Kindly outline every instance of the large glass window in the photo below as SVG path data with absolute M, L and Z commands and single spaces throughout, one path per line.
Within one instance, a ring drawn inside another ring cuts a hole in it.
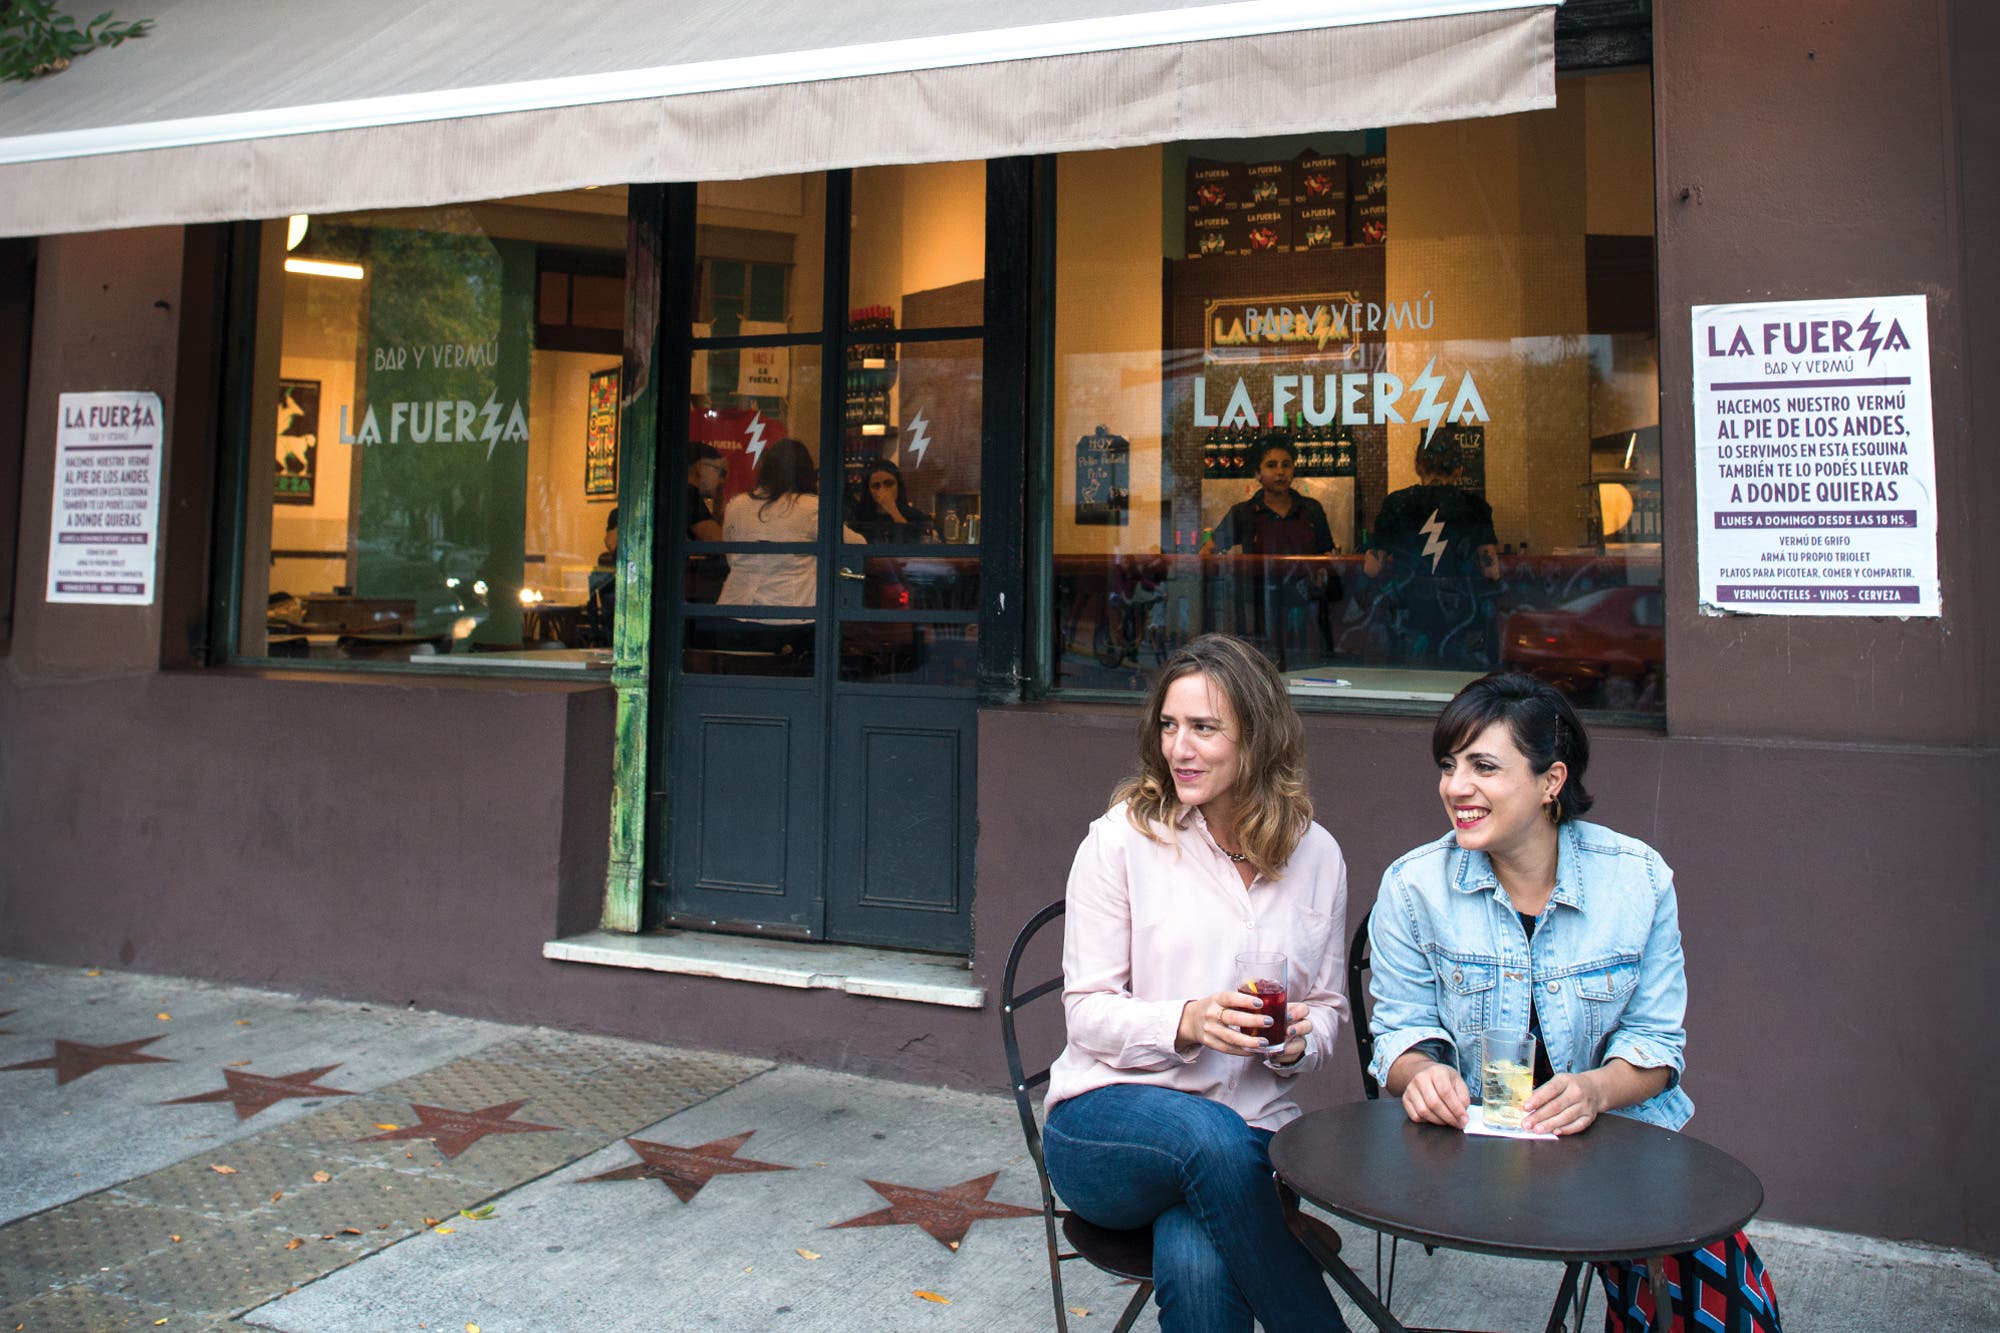
M 1136 688 L 1172 647 L 1203 629 L 1233 630 L 1263 645 L 1302 697 L 1441 700 L 1474 676 L 1503 665 L 1545 676 L 1589 708 L 1663 710 L 1658 403 L 1649 74 L 1624 72 L 1559 80 L 1558 106 L 1546 112 L 1353 133 L 1173 145 L 1064 156 L 1057 167 L 1053 681 L 1061 688 Z
M 266 225 L 254 388 L 255 404 L 238 645 L 242 657 L 405 662 L 447 668 L 494 666 L 584 669 L 608 667 L 620 478 L 617 465 L 624 288 L 625 191 L 617 187 L 428 209 L 301 217 Z

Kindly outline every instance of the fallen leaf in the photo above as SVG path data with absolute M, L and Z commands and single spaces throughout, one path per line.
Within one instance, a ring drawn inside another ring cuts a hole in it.
M 312 1179 L 317 1183 L 328 1183 L 332 1178 L 329 1172 L 322 1170 L 313 1173 Z
M 172 1015 L 166 1012 L 159 1012 L 156 1016 L 159 1021 L 171 1021 Z
M 182 1236 L 178 1234 L 170 1234 L 170 1241 L 174 1243 L 180 1243 L 182 1240 Z
M 304 1244 L 304 1239 L 295 1237 L 287 1242 L 284 1248 L 289 1251 L 295 1250 Z
M 444 1225 L 439 1225 L 433 1228 L 434 1234 L 453 1234 L 454 1228 Z
M 937 1293 L 925 1290 L 919 1289 L 912 1292 L 915 1297 L 935 1303 L 946 1305 L 952 1304 L 951 1300 Z
M 434 1227 L 438 1225 L 441 1219 L 430 1217 L 422 1218 L 423 1224 L 426 1228 Z
M 395 1131 L 401 1127 L 394 1123 L 383 1123 L 377 1122 L 374 1127 L 383 1131 Z
M 88 977 L 97 977 L 102 975 L 101 969 L 88 969 L 83 973 Z
M 283 1197 L 283 1191 L 277 1191 L 272 1194 L 270 1202 L 275 1203 L 280 1201 Z
M 955 1252 L 960 1248 L 960 1242 L 956 1241 L 950 1241 L 952 1242 L 947 1242 L 950 1249 Z
M 153 1321 L 154 1326 L 161 1326 L 168 1323 L 168 1318 L 162 1318 L 157 1320 Z
M 253 1063 L 251 1060 L 246 1059 L 229 1062 L 225 1067 L 243 1067 Z
M 488 1204 L 473 1210 L 467 1210 L 462 1208 L 458 1210 L 460 1216 L 472 1220 L 484 1220 L 490 1218 L 494 1211 L 494 1205 Z
M 235 1020 L 235 1025 L 242 1026 L 250 1026 L 251 1024 L 249 1020 Z
M 319 1238 L 323 1240 L 332 1240 L 336 1237 L 334 1233 L 323 1233 Z
M 817 1260 L 822 1257 L 819 1253 L 801 1248 L 796 1248 L 795 1253 L 805 1260 Z
M 467 1322 L 465 1325 L 465 1333 L 481 1333 L 480 1327 L 477 1323 Z
M 1068 1306 L 1067 1308 L 1069 1313 L 1078 1317 L 1089 1317 L 1091 1312 L 1088 1308 L 1077 1306 Z
M 340 1234 L 349 1235 L 361 1235 L 364 1233 L 358 1228 L 349 1227 L 342 1228 Z
M 214 1173 L 225 1175 L 237 1173 L 237 1169 L 231 1166 L 220 1164 L 211 1164 L 210 1168 Z

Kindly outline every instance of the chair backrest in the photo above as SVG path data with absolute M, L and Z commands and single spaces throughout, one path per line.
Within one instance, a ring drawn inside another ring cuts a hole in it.
M 1369 927 L 1372 909 L 1362 916 L 1351 942 L 1348 953 L 1347 995 L 1365 1096 L 1370 1100 L 1379 1099 L 1380 1087 L 1370 1070 L 1374 1048 L 1374 1042 L 1368 1019 L 1368 983 L 1372 963 L 1369 944 Z
M 1018 976 L 1028 950 L 1039 933 L 1052 924 L 1059 923 L 1066 912 L 1066 901 L 1058 900 L 1039 910 L 1021 929 L 1009 953 L 1002 980 L 1000 1001 L 1003 1040 L 1010 1079 L 1024 1135 L 1040 1179 L 1045 1206 L 1053 1208 L 1053 1197 L 1044 1162 L 1039 1124 L 1034 1113 L 1033 1093 L 1048 1081 L 1052 1061 L 1030 1071 L 1023 1060 L 1017 1026 L 1020 1009 L 1049 995 L 1059 994 L 1064 980 L 1059 971 L 1052 977 L 1023 987 Z

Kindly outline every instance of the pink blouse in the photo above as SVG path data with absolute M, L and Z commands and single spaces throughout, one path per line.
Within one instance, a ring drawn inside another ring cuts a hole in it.
M 1068 883 L 1064 951 L 1067 1045 L 1051 1070 L 1047 1106 L 1118 1081 L 1153 1084 L 1201 1095 L 1228 1105 L 1253 1126 L 1274 1130 L 1300 1115 L 1283 1082 L 1326 1062 L 1348 1005 L 1344 994 L 1346 869 L 1338 844 L 1322 826 L 1313 823 L 1277 878 L 1257 877 L 1247 889 L 1234 865 L 1214 842 L 1199 811 L 1190 811 L 1165 843 L 1151 841 L 1130 823 L 1122 803 L 1094 821 L 1077 854 Z M 1234 956 L 1252 950 L 1282 950 L 1292 960 L 1291 1001 L 1307 1003 L 1313 1026 L 1302 1058 L 1291 1067 L 1200 1047 L 1184 1055 L 1174 1045 L 1185 1001 L 1235 987 Z

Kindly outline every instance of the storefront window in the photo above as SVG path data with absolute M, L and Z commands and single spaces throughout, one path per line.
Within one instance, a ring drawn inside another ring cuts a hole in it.
M 1659 610 L 1661 525 L 1649 74 L 1562 78 L 1553 111 L 1355 133 L 1182 144 L 1066 156 L 1058 164 L 1053 677 L 1058 687 L 1135 689 L 1177 643 L 1211 628 L 1248 635 L 1274 658 L 1301 698 L 1442 700 L 1475 675 L 1503 666 L 1543 675 L 1588 708 L 1662 711 L 1665 657 Z
M 624 289 L 625 190 L 606 188 L 442 208 L 303 217 L 267 226 L 259 319 L 253 436 L 252 492 L 246 516 L 239 655 L 252 658 L 391 661 L 451 669 L 495 666 L 576 670 L 608 667 L 620 479 L 617 466 Z

